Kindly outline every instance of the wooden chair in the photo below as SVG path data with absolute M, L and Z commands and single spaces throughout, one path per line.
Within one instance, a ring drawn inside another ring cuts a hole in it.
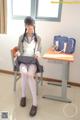
M 19 80 L 21 76 L 19 72 L 19 70 L 18 72 L 15 68 L 14 70 L 15 64 L 16 52 L 18 51 L 18 47 L 16 45 L 15 47 L 11 49 L 11 55 L 13 67 L 14 75 L 14 81 L 13 90 L 16 91 L 16 84 L 18 80 Z M 40 67 L 41 70 L 39 74 L 40 74 L 40 78 L 36 72 L 35 78 L 37 82 L 37 85 L 36 83 L 37 87 L 37 95 L 38 93 L 38 85 L 40 82 L 42 86 L 43 84 L 43 66 L 41 64 Z

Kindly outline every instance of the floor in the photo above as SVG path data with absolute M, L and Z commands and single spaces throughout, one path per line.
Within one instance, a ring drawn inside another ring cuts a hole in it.
M 21 88 L 20 79 L 17 83 L 17 89 L 15 93 L 13 91 L 13 83 L 14 77 L 13 75 L 9 75 L 1 73 L 0 74 L 0 113 L 3 112 L 9 112 L 9 115 L 10 119 L 8 120 L 80 120 L 80 88 L 72 86 L 71 88 L 68 88 L 68 95 L 67 95 L 72 101 L 72 103 L 67 103 L 56 101 L 45 99 L 44 99 L 41 97 L 45 94 L 58 95 L 60 95 L 61 89 L 61 88 L 56 86 L 48 85 L 47 82 L 43 82 L 43 86 L 39 86 L 38 103 L 38 111 L 36 116 L 34 117 L 30 117 L 29 114 L 30 109 L 32 104 L 32 100 L 30 92 L 28 85 L 27 86 L 26 95 L 27 93 L 27 106 L 24 108 L 20 107 L 19 102 L 20 102 L 21 94 Z M 2 120 L 1 118 L 0 120 Z

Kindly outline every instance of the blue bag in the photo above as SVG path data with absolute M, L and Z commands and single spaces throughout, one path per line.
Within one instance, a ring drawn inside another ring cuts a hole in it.
M 54 42 L 53 40 L 54 47 L 56 51 L 60 51 L 65 53 L 70 54 L 74 53 L 75 49 L 76 41 L 74 38 L 70 38 L 65 36 L 63 36 L 57 35 L 59 36 L 54 36 Z

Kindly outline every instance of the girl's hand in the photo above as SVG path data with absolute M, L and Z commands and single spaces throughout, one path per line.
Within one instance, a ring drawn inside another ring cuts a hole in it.
M 15 55 L 16 56 L 20 56 L 20 52 L 18 50 Z
M 37 55 L 33 56 L 37 59 L 39 58 Z
M 37 51 L 35 54 L 35 58 L 37 59 L 41 58 L 40 52 Z

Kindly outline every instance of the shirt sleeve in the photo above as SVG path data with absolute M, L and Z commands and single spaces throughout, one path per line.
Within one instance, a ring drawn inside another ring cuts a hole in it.
M 38 35 L 37 37 L 37 41 L 38 40 L 36 44 L 35 55 L 37 55 L 39 58 L 41 55 L 41 39 Z
M 18 44 L 18 48 L 21 55 L 23 51 L 22 38 L 23 40 L 23 36 L 22 34 L 19 38 Z

